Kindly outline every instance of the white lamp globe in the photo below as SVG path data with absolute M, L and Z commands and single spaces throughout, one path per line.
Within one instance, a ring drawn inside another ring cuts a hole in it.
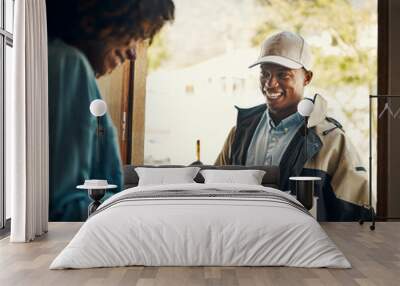
M 314 108 L 314 105 L 312 101 L 308 99 L 304 99 L 300 101 L 298 105 L 298 110 L 299 114 L 303 116 L 304 117 L 309 117 L 311 114 Z
M 97 117 L 103 116 L 107 111 L 107 107 L 106 102 L 100 99 L 94 99 L 90 104 L 90 110 L 91 114 Z

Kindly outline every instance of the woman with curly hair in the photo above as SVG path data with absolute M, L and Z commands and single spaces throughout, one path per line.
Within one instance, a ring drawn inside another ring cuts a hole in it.
M 81 221 L 86 219 L 89 200 L 85 193 L 75 191 L 75 187 L 86 179 L 107 179 L 109 183 L 118 185 L 118 192 L 122 186 L 122 176 L 120 156 L 115 129 L 108 114 L 100 118 L 104 131 L 99 148 L 101 156 L 100 163 L 96 159 L 96 119 L 88 112 L 91 101 L 101 98 L 95 78 L 109 73 L 125 60 L 135 58 L 135 45 L 137 41 L 152 38 L 166 22 L 174 20 L 174 3 L 170 0 L 47 0 L 48 47 L 49 104 L 50 179 L 49 221 Z

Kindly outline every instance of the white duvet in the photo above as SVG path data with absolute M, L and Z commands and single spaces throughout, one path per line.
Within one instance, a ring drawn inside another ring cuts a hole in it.
M 350 264 L 313 217 L 288 204 L 254 198 L 196 198 L 159 198 L 125 201 L 112 204 L 117 199 L 132 192 L 179 190 L 202 190 L 210 188 L 221 190 L 260 190 L 295 201 L 291 196 L 275 189 L 251 185 L 213 184 L 179 184 L 132 188 L 119 193 L 110 198 L 100 206 L 103 210 L 89 218 L 72 240 L 50 265 L 50 269 L 103 267 L 135 265 L 156 266 L 245 266 L 280 266 L 350 268 Z

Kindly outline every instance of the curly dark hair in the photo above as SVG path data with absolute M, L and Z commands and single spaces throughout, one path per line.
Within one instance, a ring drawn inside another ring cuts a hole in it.
M 46 0 L 48 31 L 49 38 L 60 38 L 66 42 L 72 44 L 82 41 L 99 41 L 103 42 L 114 41 L 127 41 L 130 39 L 138 40 L 143 39 L 152 39 L 165 23 L 174 19 L 174 13 L 175 7 L 172 0 Z

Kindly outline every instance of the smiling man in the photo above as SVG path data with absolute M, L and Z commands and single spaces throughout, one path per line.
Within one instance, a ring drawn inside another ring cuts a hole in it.
M 321 177 L 322 181 L 319 194 L 318 209 L 318 221 L 350 221 L 359 219 L 364 210 L 362 206 L 367 204 L 368 187 L 367 174 L 354 147 L 345 134 L 340 123 L 327 115 L 327 104 L 324 98 L 318 94 L 314 98 L 314 110 L 311 114 L 308 123 L 309 133 L 306 141 L 303 133 L 305 120 L 297 111 L 297 105 L 303 99 L 304 89 L 311 81 L 313 76 L 311 69 L 311 55 L 310 48 L 301 36 L 290 32 L 281 32 L 266 39 L 262 45 L 259 59 L 249 67 L 260 66 L 260 88 L 266 100 L 265 104 L 246 109 L 238 109 L 237 124 L 230 132 L 221 152 L 216 161 L 215 165 L 263 165 L 280 166 L 280 190 L 289 190 L 289 177 L 303 175 Z M 306 143 L 307 152 L 303 152 Z

